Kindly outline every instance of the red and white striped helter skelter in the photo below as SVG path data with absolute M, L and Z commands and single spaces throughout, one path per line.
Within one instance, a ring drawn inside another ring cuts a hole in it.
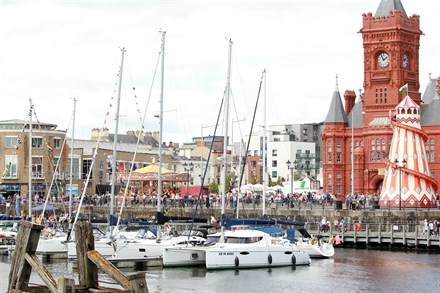
M 435 197 L 435 191 L 438 187 L 438 183 L 430 176 L 429 166 L 425 150 L 425 143 L 429 136 L 421 129 L 420 118 L 420 107 L 407 95 L 396 107 L 396 113 L 395 118 L 391 119 L 391 126 L 393 129 L 393 136 L 389 156 L 389 161 L 386 162 L 386 170 L 380 196 L 379 203 L 381 207 L 394 207 L 403 208 L 407 207 L 418 208 L 427 208 L 436 206 Z

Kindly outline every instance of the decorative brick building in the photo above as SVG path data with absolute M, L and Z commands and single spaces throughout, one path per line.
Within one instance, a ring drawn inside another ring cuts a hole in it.
M 439 78 L 431 78 L 425 91 L 423 97 L 419 91 L 419 55 L 420 37 L 423 33 L 420 29 L 420 17 L 416 15 L 407 15 L 400 0 L 382 0 L 374 16 L 370 13 L 363 15 L 363 26 L 360 31 L 363 37 L 364 59 L 364 70 L 363 95 L 347 90 L 344 94 L 344 106 L 337 84 L 333 96 L 329 111 L 324 123 L 323 142 L 323 163 L 324 191 L 337 194 L 340 198 L 349 193 L 379 193 L 383 183 L 386 163 L 390 161 L 389 154 L 392 143 L 393 131 L 391 127 L 391 113 L 405 96 L 399 94 L 399 90 L 403 85 L 408 84 L 408 94 L 420 108 L 421 116 L 421 128 L 428 136 L 424 143 L 430 174 L 436 181 L 440 181 L 440 115 Z

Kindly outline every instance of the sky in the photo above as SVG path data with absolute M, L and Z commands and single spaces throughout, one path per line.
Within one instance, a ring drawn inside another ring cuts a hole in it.
M 231 103 L 229 119 L 234 120 L 233 140 L 237 141 L 249 133 L 263 70 L 267 71 L 265 85 L 261 92 L 254 124 L 254 132 L 264 124 L 264 111 L 267 125 L 318 122 L 325 120 L 336 83 L 336 74 L 341 95 L 346 89 L 358 92 L 363 82 L 363 51 L 361 34 L 362 14 L 376 11 L 381 0 L 193 0 L 103 0 L 17 1 L 0 0 L 0 120 L 19 119 L 27 121 L 31 98 L 38 121 L 57 124 L 58 128 L 79 139 L 90 139 L 92 128 L 109 128 L 110 133 L 114 133 L 117 104 L 120 95 L 119 133 L 140 129 L 143 118 L 146 131 L 159 131 L 159 124 L 161 72 L 159 58 L 162 39 L 161 30 L 165 32 L 163 115 L 163 142 L 191 142 L 193 137 L 212 135 L 225 89 L 228 69 L 228 40 L 232 40 L 231 69 Z M 416 14 L 421 16 L 420 71 L 421 93 L 426 88 L 430 71 L 433 77 L 440 77 L 440 0 L 401 0 L 408 15 Z M 125 49 L 121 84 L 118 75 L 122 62 L 121 48 Z M 216 135 L 224 133 L 221 125 Z

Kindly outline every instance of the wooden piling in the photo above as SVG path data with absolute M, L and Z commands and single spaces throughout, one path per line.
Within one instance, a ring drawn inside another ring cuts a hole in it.
M 32 268 L 31 264 L 26 259 L 26 253 L 34 254 L 37 248 L 40 235 L 44 227 L 40 225 L 22 220 L 20 222 L 20 227 L 16 238 L 16 242 L 9 278 L 8 292 L 12 292 L 12 290 L 28 291 L 28 283 L 30 279 Z
M 19 230 L 16 241 L 16 245 L 10 272 L 9 277 L 8 292 L 18 293 L 23 292 L 49 292 L 56 293 L 97 292 L 119 292 L 148 293 L 148 289 L 146 280 L 145 273 L 137 273 L 127 276 L 124 275 L 106 259 L 94 249 L 94 238 L 91 224 L 87 222 L 78 222 L 75 226 L 75 231 L 77 254 L 77 261 L 80 284 L 76 287 L 74 280 L 68 278 L 60 277 L 57 284 L 54 278 L 35 254 L 37 248 L 40 235 L 44 227 L 31 222 L 21 221 Z M 98 274 L 98 267 L 115 279 L 125 290 L 99 287 Z M 33 269 L 36 271 L 46 285 L 29 286 L 29 281 Z
M 94 240 L 91 223 L 84 221 L 80 221 L 75 224 L 74 230 L 75 232 L 76 245 L 77 257 L 77 263 L 79 278 L 79 285 L 87 288 L 91 288 L 98 287 L 98 268 L 95 263 L 89 260 L 87 252 L 93 250 L 94 250 Z

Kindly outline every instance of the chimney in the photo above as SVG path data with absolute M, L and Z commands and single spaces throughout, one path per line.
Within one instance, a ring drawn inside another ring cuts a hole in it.
M 354 91 L 347 90 L 344 92 L 345 108 L 345 114 L 348 116 L 355 104 L 356 96 L 356 95 Z

